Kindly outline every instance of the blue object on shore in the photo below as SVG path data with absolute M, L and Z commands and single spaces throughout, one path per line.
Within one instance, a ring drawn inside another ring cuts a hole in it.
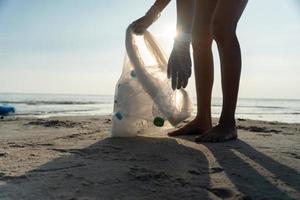
M 15 108 L 11 106 L 7 106 L 3 105 L 1 106 L 0 104 L 0 115 L 1 117 L 9 115 L 11 113 L 15 113 Z

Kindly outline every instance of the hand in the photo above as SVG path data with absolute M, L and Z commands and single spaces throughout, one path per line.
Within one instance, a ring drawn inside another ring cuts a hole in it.
M 169 58 L 168 65 L 167 74 L 169 79 L 171 76 L 172 84 L 172 88 L 173 90 L 180 89 L 181 87 L 185 88 L 186 87 L 188 83 L 188 79 L 190 78 L 191 74 L 191 68 L 192 62 L 191 64 L 190 47 L 190 42 L 185 41 L 181 41 L 175 40 L 173 47 L 173 49 Z
M 160 11 L 158 7 L 155 5 L 153 5 L 147 12 L 144 16 L 133 22 L 131 25 L 133 32 L 139 35 L 143 34 L 147 29 L 150 25 L 151 25 L 158 19 L 160 15 Z
M 142 17 L 133 22 L 132 22 L 131 26 L 134 33 L 140 35 L 142 35 L 147 29 L 154 21 L 149 15 L 146 15 Z

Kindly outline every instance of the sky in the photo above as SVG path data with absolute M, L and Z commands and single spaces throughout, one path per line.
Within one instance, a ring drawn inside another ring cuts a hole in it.
M 7 92 L 38 93 L 91 94 L 105 94 L 112 95 L 122 70 L 125 53 L 125 30 L 130 23 L 143 15 L 155 0 L 42 0 L 0 0 L 0 93 Z M 300 11 L 300 0 L 249 0 L 247 7 L 239 23 L 237 33 L 241 44 L 243 63 L 239 96 L 245 98 L 285 98 L 300 99 Z M 149 30 L 155 35 L 168 55 L 172 46 L 173 39 L 170 35 L 174 33 L 176 20 L 175 1 L 173 0 L 163 12 L 160 18 Z M 215 67 L 215 82 L 213 90 L 213 97 L 221 97 L 220 68 L 215 43 L 213 47 Z M 187 90 L 194 96 L 195 94 L 195 83 L 192 77 Z

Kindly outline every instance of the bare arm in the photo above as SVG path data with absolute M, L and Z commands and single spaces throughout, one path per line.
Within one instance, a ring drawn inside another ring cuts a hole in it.
M 135 21 L 131 24 L 133 31 L 138 34 L 143 34 L 147 28 L 151 25 L 159 18 L 160 14 L 163 10 L 168 4 L 171 0 L 156 0 L 152 7 L 148 10 L 144 16 Z
M 156 6 L 161 13 L 167 5 L 168 5 L 171 0 L 156 0 L 153 6 Z
M 195 1 L 197 0 L 178 0 L 176 1 L 177 5 L 177 30 L 178 32 L 191 33 L 194 19 L 194 15 Z M 171 0 L 156 0 L 154 4 L 151 8 L 154 7 L 160 12 L 162 12 L 167 5 L 168 5 Z
M 167 73 L 168 73 L 168 77 L 172 79 L 172 86 L 173 90 L 187 87 L 189 77 L 191 76 L 191 65 L 192 65 L 190 53 L 190 44 L 192 40 L 192 31 L 194 20 L 195 8 L 195 4 L 196 0 L 177 0 L 177 34 L 173 45 L 173 49 L 169 58 L 168 64 L 168 68 Z
M 195 0 L 177 0 L 177 29 L 178 37 L 180 37 L 182 33 L 187 34 L 186 36 L 191 35 L 194 19 Z M 182 38 L 185 39 L 189 39 L 187 38 Z

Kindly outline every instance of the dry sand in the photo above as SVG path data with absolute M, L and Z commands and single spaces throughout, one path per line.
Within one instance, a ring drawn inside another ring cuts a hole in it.
M 239 128 L 239 140 L 220 144 L 194 144 L 192 136 L 173 138 L 167 137 L 165 132 L 159 132 L 151 130 L 136 138 L 109 138 L 108 134 L 111 126 L 110 116 L 100 117 L 67 117 L 40 119 L 5 119 L 0 121 L 0 200 L 25 199 L 31 200 L 64 199 L 70 200 L 81 199 L 126 199 L 130 200 L 153 199 L 264 199 L 300 199 L 300 125 L 258 121 L 238 120 Z

